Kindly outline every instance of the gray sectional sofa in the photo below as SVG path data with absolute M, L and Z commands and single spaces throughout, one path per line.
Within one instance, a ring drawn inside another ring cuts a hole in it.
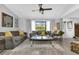
M 27 33 L 26 33 L 22 36 L 19 35 L 19 31 L 10 31 L 12 35 L 12 37 L 5 37 L 5 32 L 0 32 L 0 50 L 9 49 L 13 49 L 14 48 L 24 41 L 27 37 Z

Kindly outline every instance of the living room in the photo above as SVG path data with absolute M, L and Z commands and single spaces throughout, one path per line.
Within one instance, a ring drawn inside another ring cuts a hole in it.
M 45 54 L 43 55 L 47 54 L 50 55 L 48 54 L 53 54 L 53 55 L 57 54 L 61 55 L 66 54 L 78 54 L 79 52 L 77 51 L 79 51 L 78 47 L 77 46 L 75 50 L 75 48 L 72 46 L 78 44 L 74 42 L 79 39 L 78 38 L 78 32 L 79 31 L 75 30 L 75 26 L 77 25 L 74 25 L 79 23 L 78 17 L 79 7 L 79 5 L 77 4 L 0 4 L 0 33 L 2 41 L 1 41 L 3 45 L 0 46 L 2 50 L 1 49 L 1 54 L 5 55 L 10 54 L 28 54 L 26 55 L 31 54 Z M 25 50 L 24 48 L 28 48 L 30 50 Z M 36 49 L 33 51 L 29 48 Z M 52 49 L 56 50 L 53 52 L 50 51 L 54 51 Z M 47 49 L 45 50 L 45 52 L 43 48 Z M 66 46 L 67 48 L 67 49 L 65 48 Z M 5 41 L 6 43 L 3 42 Z M 44 53 L 41 52 L 43 51 Z M 27 41 L 27 45 L 26 43 Z M 76 50 L 77 48 L 78 50 Z M 9 50 L 10 49 L 12 50 Z M 23 50 L 25 51 L 22 51 Z M 47 51 L 49 52 L 46 52 Z M 28 53 L 25 53 L 26 52 Z

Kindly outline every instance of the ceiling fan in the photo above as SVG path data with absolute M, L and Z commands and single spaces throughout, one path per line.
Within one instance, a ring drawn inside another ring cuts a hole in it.
M 33 12 L 38 11 L 42 14 L 44 14 L 44 11 L 52 10 L 52 8 L 43 8 L 43 4 L 38 4 L 39 8 L 40 9 L 34 10 L 31 11 Z

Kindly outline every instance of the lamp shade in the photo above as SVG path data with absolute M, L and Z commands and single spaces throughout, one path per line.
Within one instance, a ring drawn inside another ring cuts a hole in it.
M 57 31 L 59 29 L 55 26 L 53 29 L 53 31 Z

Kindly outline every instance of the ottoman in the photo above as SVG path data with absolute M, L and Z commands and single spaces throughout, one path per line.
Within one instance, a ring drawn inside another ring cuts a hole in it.
M 79 54 L 79 41 L 75 41 L 71 42 L 71 51 L 72 51 Z

